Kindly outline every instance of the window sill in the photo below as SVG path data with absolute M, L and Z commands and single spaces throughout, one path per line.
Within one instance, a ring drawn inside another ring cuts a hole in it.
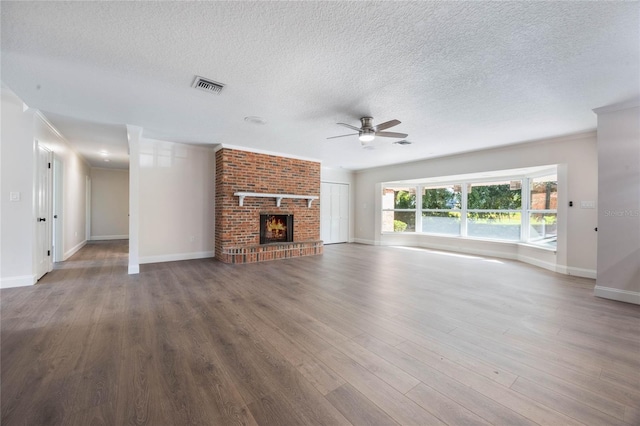
M 434 237 L 450 239 L 487 242 L 489 243 L 506 244 L 531 248 L 543 251 L 557 253 L 557 248 L 547 247 L 526 242 L 502 240 L 484 238 L 468 237 L 464 237 L 457 235 L 437 234 L 433 233 L 415 232 L 382 232 L 381 235 L 386 236 L 394 235 L 409 236 L 419 236 Z

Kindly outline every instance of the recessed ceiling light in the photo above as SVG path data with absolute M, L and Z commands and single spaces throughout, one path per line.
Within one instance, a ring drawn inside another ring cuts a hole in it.
M 100 155 L 104 157 L 108 156 L 110 154 L 107 151 L 103 150 L 99 152 Z
M 109 162 L 111 161 L 107 158 L 105 158 L 104 160 L 105 162 Z
M 248 116 L 244 118 L 245 121 L 249 123 L 263 125 L 267 123 L 267 121 L 265 118 L 257 116 Z

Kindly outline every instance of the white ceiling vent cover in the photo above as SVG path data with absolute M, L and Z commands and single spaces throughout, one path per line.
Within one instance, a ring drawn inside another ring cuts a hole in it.
M 192 87 L 200 90 L 215 94 L 220 94 L 224 86 L 224 84 L 209 80 L 199 76 L 195 76 L 194 83 L 193 81 Z

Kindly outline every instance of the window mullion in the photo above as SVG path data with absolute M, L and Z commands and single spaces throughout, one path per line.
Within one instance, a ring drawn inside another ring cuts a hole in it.
M 521 197 L 522 201 L 521 212 L 521 232 L 520 239 L 523 243 L 529 240 L 529 212 L 531 204 L 530 195 L 530 178 L 524 178 L 520 181 L 522 182 L 521 187 Z
M 415 232 L 422 232 L 423 229 L 422 224 L 422 196 L 423 186 L 419 184 L 416 188 L 416 205 Z
M 463 181 L 461 184 L 461 219 L 460 234 L 463 238 L 467 236 L 467 205 L 468 183 Z

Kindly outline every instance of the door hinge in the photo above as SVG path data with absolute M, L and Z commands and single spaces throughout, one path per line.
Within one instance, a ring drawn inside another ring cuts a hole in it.
M 49 161 L 48 166 L 49 170 L 51 168 L 51 164 Z
M 50 250 L 47 250 L 47 256 L 50 256 Z

